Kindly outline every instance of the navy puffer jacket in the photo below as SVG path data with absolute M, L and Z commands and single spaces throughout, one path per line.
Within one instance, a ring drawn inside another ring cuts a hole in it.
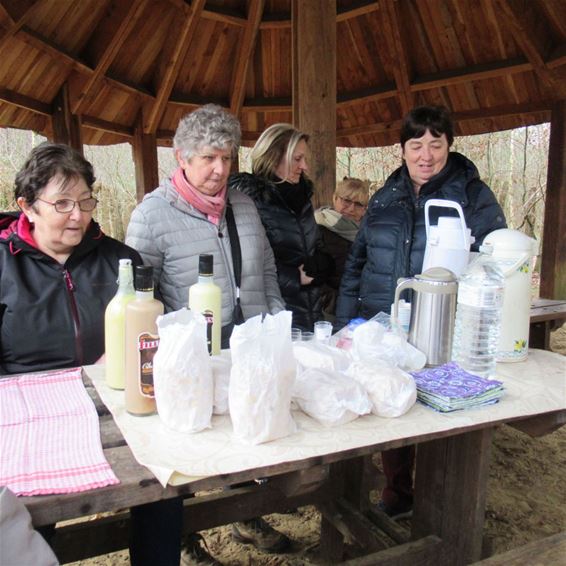
M 272 181 L 249 173 L 239 173 L 229 176 L 228 187 L 237 189 L 252 198 L 256 205 L 268 238 L 274 253 L 280 290 L 287 309 L 293 311 L 293 326 L 308 330 L 312 330 L 315 321 L 320 320 L 322 316 L 321 291 L 320 286 L 327 278 L 322 276 L 315 284 L 304 286 L 300 284 L 299 266 L 305 263 L 305 271 L 310 275 L 306 266 L 320 258 L 322 264 L 327 256 L 321 251 L 322 243 L 320 239 L 311 201 L 313 191 L 311 182 L 305 179 L 302 180 L 308 187 L 304 205 L 300 213 L 295 213 L 286 203 Z M 330 257 L 332 266 L 328 271 L 333 271 L 333 263 Z
M 352 246 L 341 283 L 337 307 L 337 328 L 343 327 L 351 318 L 358 316 L 370 318 L 379 312 L 389 313 L 398 278 L 411 277 L 421 272 L 426 244 L 424 209 L 426 201 L 433 198 L 455 201 L 462 206 L 467 226 L 476 240 L 471 249 L 476 251 L 486 235 L 494 230 L 507 227 L 504 214 L 492 191 L 480 178 L 476 167 L 471 161 L 459 153 L 451 152 L 446 167 L 422 187 L 417 198 L 406 165 L 393 172 L 384 185 L 371 199 L 356 239 Z M 438 216 L 457 215 L 455 210 L 432 207 L 430 211 L 431 224 L 436 224 Z

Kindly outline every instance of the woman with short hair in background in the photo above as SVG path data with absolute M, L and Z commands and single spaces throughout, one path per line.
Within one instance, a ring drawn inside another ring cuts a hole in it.
M 336 303 L 339 287 L 345 264 L 349 251 L 358 231 L 361 220 L 366 210 L 369 197 L 370 183 L 366 181 L 351 177 L 345 177 L 337 185 L 333 195 L 333 206 L 323 206 L 315 211 L 315 218 L 318 225 L 325 252 L 332 256 L 335 262 L 335 270 L 322 287 L 322 306 L 324 318 L 334 323 Z

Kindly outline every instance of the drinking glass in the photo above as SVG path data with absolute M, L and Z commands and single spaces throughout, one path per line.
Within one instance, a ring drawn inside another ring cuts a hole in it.
M 296 342 L 301 341 L 302 337 L 302 333 L 301 329 L 297 328 L 292 328 L 291 331 L 291 338 L 292 342 Z
M 304 342 L 306 342 L 314 340 L 314 332 L 307 331 L 303 331 L 301 340 Z
M 317 341 L 327 344 L 329 342 L 332 332 L 333 326 L 331 322 L 327 321 L 319 321 L 314 323 L 314 334 Z

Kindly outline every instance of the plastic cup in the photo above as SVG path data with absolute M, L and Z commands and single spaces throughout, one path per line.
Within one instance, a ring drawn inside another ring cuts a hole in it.
M 302 341 L 305 342 L 306 342 L 314 340 L 314 332 L 307 331 L 303 331 L 302 334 Z
M 319 321 L 314 323 L 314 334 L 317 341 L 324 343 L 328 343 L 332 334 L 333 326 L 331 322 L 327 321 Z
M 297 342 L 302 340 L 302 333 L 301 329 L 297 328 L 292 328 L 291 331 L 291 338 L 292 342 Z

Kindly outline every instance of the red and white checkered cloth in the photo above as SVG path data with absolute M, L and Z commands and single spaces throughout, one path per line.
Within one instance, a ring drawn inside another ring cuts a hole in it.
M 17 376 L 0 379 L 0 485 L 5 485 L 18 495 L 32 495 L 77 492 L 119 483 L 104 455 L 101 444 L 98 418 L 95 407 L 83 385 L 80 367 L 68 370 Z

